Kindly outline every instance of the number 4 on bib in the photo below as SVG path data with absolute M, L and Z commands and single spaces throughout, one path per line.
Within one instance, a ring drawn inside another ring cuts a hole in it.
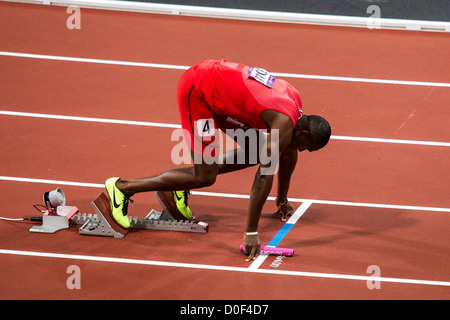
M 215 134 L 215 130 L 214 119 L 210 118 L 208 119 L 201 119 L 197 121 L 197 131 L 199 136 L 203 137 L 207 137 L 212 136 Z

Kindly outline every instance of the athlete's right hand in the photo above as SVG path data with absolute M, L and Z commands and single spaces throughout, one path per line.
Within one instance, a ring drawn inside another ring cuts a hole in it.
M 278 206 L 278 209 L 275 214 L 281 215 L 281 220 L 282 222 L 286 222 L 287 221 L 289 216 L 291 216 L 294 212 L 294 208 L 292 204 L 287 201 L 285 204 Z
M 259 256 L 260 248 L 261 243 L 258 235 L 248 235 L 244 234 L 243 245 L 244 243 L 244 254 L 248 255 L 247 259 L 245 261 L 249 262 L 248 261 L 256 259 Z

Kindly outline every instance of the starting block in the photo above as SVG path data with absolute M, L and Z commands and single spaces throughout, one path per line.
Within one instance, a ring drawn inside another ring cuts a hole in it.
M 82 215 L 78 214 L 74 216 L 73 223 L 76 224 L 82 224 L 79 230 L 79 234 L 86 235 L 109 236 L 116 238 L 123 238 L 128 233 L 128 229 L 123 228 L 113 221 L 111 210 L 109 198 L 104 194 L 106 193 L 102 193 L 91 203 L 96 213 L 97 214 L 91 215 Z
M 94 214 L 82 214 L 78 213 L 74 215 L 72 224 L 82 225 L 79 229 L 79 234 L 84 235 L 105 236 L 117 238 L 124 238 L 130 229 L 163 230 L 183 232 L 207 233 L 209 228 L 208 223 L 198 221 L 194 218 L 190 220 L 186 220 L 176 209 L 172 196 L 172 192 L 156 192 L 155 194 L 163 209 L 162 213 L 153 209 L 146 217 L 129 217 L 130 221 L 130 228 L 125 229 L 118 225 L 112 217 L 109 197 L 103 192 L 91 203 L 96 213 Z

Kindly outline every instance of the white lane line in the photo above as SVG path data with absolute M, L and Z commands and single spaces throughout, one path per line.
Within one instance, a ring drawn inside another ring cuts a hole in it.
M 157 68 L 179 70 L 185 70 L 189 69 L 189 66 L 185 66 L 164 64 L 137 62 L 124 61 L 112 60 L 98 59 L 84 58 L 61 56 L 34 54 L 24 53 L 10 52 L 0 51 L 0 56 L 6 56 L 37 59 L 62 61 L 75 62 L 102 64 L 112 65 L 129 66 L 138 67 Z
M 294 203 L 301 202 L 310 202 L 316 204 L 321 204 L 343 206 L 350 206 L 361 207 L 378 208 L 402 210 L 438 212 L 450 213 L 450 208 L 434 207 L 399 205 L 383 204 L 365 203 L 338 201 L 312 199 L 289 198 L 289 201 Z M 37 183 L 57 185 L 64 185 L 81 187 L 104 188 L 104 184 L 58 180 L 42 179 L 20 177 L 4 176 L 0 176 L 0 180 L 7 181 L 33 183 Z M 192 190 L 192 195 L 227 198 L 242 199 L 249 199 L 249 195 L 227 193 L 209 192 Z M 268 200 L 275 200 L 275 197 L 268 197 Z
M 158 127 L 165 128 L 181 128 L 181 125 L 173 124 L 140 121 L 124 120 L 116 119 L 96 118 L 92 117 L 70 116 L 64 115 L 46 114 L 38 113 L 20 112 L 14 111 L 0 110 L 0 115 L 14 116 L 47 119 L 63 120 L 89 122 L 101 123 L 116 124 L 130 125 L 141 126 Z
M 87 117 L 62 115 L 48 114 L 24 112 L 0 110 L 0 115 L 25 117 L 60 120 L 79 121 L 114 124 L 143 126 L 178 129 L 182 127 L 177 124 L 173 124 L 153 122 L 138 121 L 114 119 Z M 344 136 L 331 135 L 331 139 L 338 140 L 354 141 L 365 142 L 386 143 L 399 144 L 418 145 L 431 146 L 450 147 L 450 142 L 423 141 L 413 140 L 388 139 L 380 138 L 360 137 Z
M 197 269 L 223 271 L 253 273 L 292 276 L 335 279 L 350 280 L 371 281 L 390 282 L 394 283 L 411 284 L 441 286 L 450 287 L 450 282 L 444 281 L 425 280 L 381 277 L 353 275 L 294 271 L 262 269 L 252 269 L 240 267 L 184 263 L 146 260 L 96 256 L 69 254 L 14 250 L 0 249 L 0 254 L 49 258 L 65 259 L 89 261 L 113 263 L 118 263 L 140 265 L 159 266 L 181 268 Z
M 274 247 L 278 246 L 278 244 L 287 234 L 300 218 L 307 210 L 311 205 L 313 201 L 307 201 L 302 203 L 299 207 L 290 218 L 284 225 L 291 225 L 291 227 L 281 234 L 284 229 L 283 226 L 279 231 L 269 243 L 268 247 Z M 249 269 L 258 269 L 263 263 L 269 255 L 265 254 L 260 254 L 252 263 L 249 267 Z
M 450 147 L 450 142 L 440 142 L 430 141 L 408 140 L 393 139 L 377 138 L 361 137 L 345 136 L 341 136 L 333 135 L 331 139 L 338 140 L 354 141 L 365 142 L 390 143 L 395 144 L 401 144 L 418 145 L 433 146 L 437 146 Z
M 291 224 L 293 225 L 297 223 L 297 222 L 304 214 L 311 205 L 312 203 L 312 201 L 305 201 L 294 213 L 286 223 L 287 224 Z
M 163 64 L 125 61 L 98 59 L 61 56 L 24 53 L 0 51 L 0 56 L 5 56 L 27 58 L 75 62 L 92 63 L 138 67 L 157 68 L 179 70 L 187 70 L 190 66 Z M 351 77 L 328 76 L 318 75 L 313 75 L 290 73 L 271 72 L 273 75 L 281 77 L 292 78 L 297 78 L 318 80 L 339 81 L 359 82 L 366 83 L 392 84 L 397 85 L 427 86 L 438 87 L 450 87 L 450 83 L 434 82 L 414 81 L 398 80 L 378 79 Z

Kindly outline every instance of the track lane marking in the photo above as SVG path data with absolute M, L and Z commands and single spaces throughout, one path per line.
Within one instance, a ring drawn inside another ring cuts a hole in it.
M 51 60 L 88 63 L 115 65 L 152 68 L 157 68 L 177 70 L 187 70 L 190 66 L 151 63 L 124 61 L 99 59 L 85 58 L 60 56 L 24 53 L 0 51 L 0 56 L 4 56 L 26 58 Z M 297 78 L 317 80 L 338 81 L 385 84 L 402 85 L 422 86 L 445 87 L 450 87 L 450 83 L 416 81 L 398 80 L 378 79 L 351 77 L 330 76 L 289 73 L 271 72 L 275 76 L 290 78 Z
M 267 245 L 267 247 L 277 247 L 278 245 L 288 233 L 297 222 L 300 218 L 307 210 L 311 205 L 313 201 L 304 201 L 299 207 L 290 218 L 282 227 L 278 232 L 271 240 Z M 265 254 L 260 254 L 252 263 L 249 267 L 249 269 L 258 269 L 263 263 L 269 255 Z
M 145 126 L 152 127 L 167 128 L 180 129 L 182 125 L 154 122 L 137 121 L 129 120 L 112 119 L 89 117 L 73 116 L 37 113 L 23 112 L 4 110 L 0 110 L 0 115 L 9 116 L 29 117 L 33 118 L 50 119 L 58 120 L 81 121 L 99 123 L 117 124 L 126 125 Z M 387 143 L 399 144 L 420 145 L 429 146 L 450 147 L 450 142 L 423 141 L 413 140 L 388 139 L 382 138 L 358 137 L 333 135 L 329 138 L 337 140 L 364 142 Z
M 403 210 L 439 212 L 450 213 L 450 208 L 418 206 L 384 204 L 368 203 L 364 203 L 341 201 L 327 200 L 309 199 L 293 198 L 289 197 L 289 202 L 310 202 L 314 204 L 320 204 L 344 206 L 364 207 Z M 20 177 L 4 176 L 0 176 L 0 181 L 6 181 L 47 184 L 58 185 L 64 185 L 82 187 L 100 188 L 105 189 L 104 184 L 58 180 L 42 179 Z M 192 190 L 192 195 L 215 197 L 242 199 L 249 199 L 250 195 L 240 194 L 209 192 Z M 275 200 L 275 197 L 269 195 L 268 200 Z
M 241 267 L 237 267 L 214 265 L 197 264 L 173 262 L 155 261 L 150 260 L 132 259 L 113 257 L 94 256 L 59 253 L 40 252 L 15 250 L 0 249 L 0 254 L 49 258 L 66 259 L 89 261 L 140 265 L 157 266 L 180 268 L 200 269 L 218 271 L 226 271 L 248 273 L 253 273 L 302 277 L 323 278 L 348 280 L 371 281 L 375 281 L 396 283 L 409 284 L 428 285 L 450 287 L 450 282 L 446 281 L 424 280 L 415 279 L 397 278 L 354 275 L 310 272 L 262 269 L 252 269 Z

